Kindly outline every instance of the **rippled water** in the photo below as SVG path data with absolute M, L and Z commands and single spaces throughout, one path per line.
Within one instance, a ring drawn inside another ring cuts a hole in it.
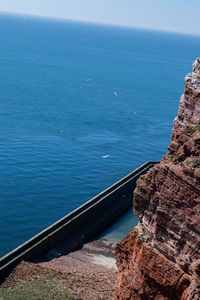
M 158 160 L 166 150 L 170 138 L 172 122 L 177 110 L 178 100 L 183 88 L 183 78 L 190 69 L 192 60 L 200 54 L 200 38 L 187 36 L 100 26 L 12 16 L 0 15 L 0 186 L 0 255 L 4 254 L 84 202 L 125 175 L 138 165 L 148 160 Z

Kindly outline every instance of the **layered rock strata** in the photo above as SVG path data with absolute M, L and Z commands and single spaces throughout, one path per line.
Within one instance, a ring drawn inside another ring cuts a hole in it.
M 178 114 L 174 122 L 171 143 L 166 154 L 159 164 L 150 169 L 147 173 L 139 178 L 134 194 L 134 209 L 139 218 L 139 224 L 116 248 L 117 268 L 116 299 L 124 300 L 128 299 L 143 300 L 153 299 L 158 300 L 174 300 L 178 299 L 185 300 L 200 300 L 200 57 L 193 63 L 193 71 L 186 76 L 184 93 L 181 97 Z

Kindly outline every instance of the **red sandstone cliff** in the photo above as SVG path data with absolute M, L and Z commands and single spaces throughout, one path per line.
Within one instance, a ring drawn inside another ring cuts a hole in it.
M 116 248 L 116 254 L 118 271 L 116 289 L 116 299 L 127 300 L 125 299 L 146 300 L 150 299 L 161 300 L 200 300 L 200 58 L 193 63 L 193 72 L 186 76 L 184 93 L 180 100 L 179 111 L 174 123 L 171 143 L 167 154 L 158 165 L 150 169 L 148 173 L 139 178 L 134 195 L 134 209 L 138 216 L 140 221 L 138 225 Z

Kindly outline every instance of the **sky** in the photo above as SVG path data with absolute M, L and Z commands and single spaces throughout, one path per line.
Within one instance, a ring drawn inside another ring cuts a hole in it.
M 0 12 L 7 12 L 33 15 L 66 19 L 108 24 L 131 27 L 151 29 L 200 35 L 200 19 L 199 15 L 200 9 L 200 0 L 134 0 L 0 0 Z

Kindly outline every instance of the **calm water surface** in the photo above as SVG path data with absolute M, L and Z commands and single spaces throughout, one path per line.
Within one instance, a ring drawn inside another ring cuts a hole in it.
M 192 59 L 200 55 L 200 38 L 196 37 L 138 30 L 134 30 L 39 19 L 35 18 L 0 15 L 0 255 L 4 254 L 66 214 L 100 191 L 124 176 L 134 168 L 148 160 L 159 160 L 166 150 L 170 137 L 173 119 L 176 114 L 180 95 L 183 90 L 183 81 L 187 72 L 191 70 Z

